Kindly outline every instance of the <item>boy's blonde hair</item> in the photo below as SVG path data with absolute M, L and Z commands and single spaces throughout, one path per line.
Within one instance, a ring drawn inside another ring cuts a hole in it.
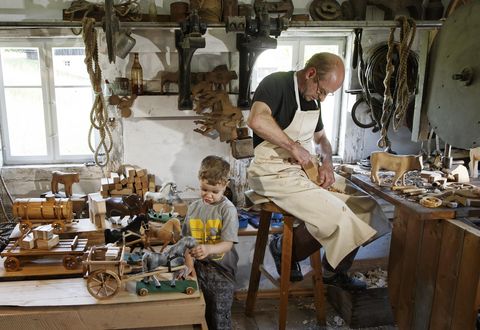
M 200 169 L 197 177 L 201 180 L 206 180 L 208 184 L 213 185 L 221 184 L 226 185 L 229 179 L 230 165 L 227 161 L 220 157 L 215 155 L 211 155 L 206 157 L 202 160 Z

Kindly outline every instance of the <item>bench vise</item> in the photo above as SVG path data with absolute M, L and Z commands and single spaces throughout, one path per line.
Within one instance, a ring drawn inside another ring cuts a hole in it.
M 240 16 L 228 16 L 226 24 L 226 32 L 242 32 L 237 34 L 236 47 L 240 54 L 239 65 L 239 95 L 237 105 L 239 108 L 246 109 L 250 108 L 250 80 L 253 67 L 259 55 L 264 51 L 268 49 L 274 49 L 278 46 L 276 38 L 288 27 L 288 18 L 285 17 L 271 18 L 264 6 L 262 9 L 258 11 L 255 18 Z M 276 37 L 272 39 L 271 35 Z
M 175 30 L 175 45 L 178 52 L 179 60 L 179 89 L 178 110 L 191 110 L 193 107 L 193 103 L 191 97 L 191 91 L 190 80 L 191 68 L 190 66 L 193 54 L 198 48 L 205 48 L 206 44 L 205 38 L 201 36 L 206 33 L 207 27 L 206 23 L 201 22 L 197 11 L 193 10 L 188 19 L 180 23 L 180 29 Z

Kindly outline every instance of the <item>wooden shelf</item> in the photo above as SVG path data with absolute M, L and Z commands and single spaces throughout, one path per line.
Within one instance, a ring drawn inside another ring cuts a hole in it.
M 166 94 L 164 95 L 138 95 L 132 107 L 132 118 L 173 118 L 177 119 L 181 118 L 186 119 L 199 119 L 200 116 L 194 110 L 178 110 L 178 94 Z M 236 94 L 229 94 L 232 104 L 236 105 L 238 97 Z
M 391 20 L 385 20 L 383 21 L 289 21 L 289 28 L 328 29 L 346 29 L 363 28 L 370 29 L 389 28 L 399 26 L 398 22 Z M 7 21 L 0 22 L 0 29 L 19 29 L 24 28 L 28 29 L 61 28 L 80 28 L 83 23 L 74 21 L 47 20 L 45 21 L 23 21 L 21 22 Z M 179 27 L 179 24 L 175 22 L 121 22 L 122 27 L 133 29 L 174 29 Z M 439 28 L 443 25 L 443 21 L 420 21 L 416 21 L 417 28 Z M 225 23 L 211 23 L 206 27 L 216 29 L 225 29 Z M 102 27 L 101 22 L 97 22 L 95 26 Z

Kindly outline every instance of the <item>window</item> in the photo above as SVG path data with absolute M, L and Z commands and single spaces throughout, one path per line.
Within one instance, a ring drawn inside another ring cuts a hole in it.
M 72 162 L 82 162 L 92 160 L 92 154 L 88 146 L 88 133 L 90 126 L 89 116 L 93 102 L 93 94 L 88 74 L 84 62 L 84 51 L 83 42 L 67 39 L 63 41 L 20 41 L 0 43 L 0 92 L 1 128 L 4 158 L 5 164 L 30 164 Z
M 297 38 L 282 35 L 278 39 L 278 43 L 277 48 L 264 51 L 258 58 L 255 64 L 255 68 L 252 72 L 251 86 L 253 92 L 264 77 L 271 73 L 278 71 L 283 71 L 298 70 L 304 67 L 307 60 L 314 54 L 318 52 L 328 52 L 333 53 L 345 58 L 347 36 L 338 36 L 332 37 L 324 36 L 316 37 L 303 35 Z M 321 105 L 322 118 L 326 134 L 332 145 L 332 150 L 334 154 L 338 154 L 341 111 L 341 106 L 343 90 L 339 90 L 333 96 L 327 97 Z

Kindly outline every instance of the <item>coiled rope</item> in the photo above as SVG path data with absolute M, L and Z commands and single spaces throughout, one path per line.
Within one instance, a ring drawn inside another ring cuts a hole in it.
M 91 124 L 88 135 L 88 142 L 90 150 L 94 153 L 95 163 L 101 167 L 105 167 L 108 163 L 110 159 L 109 155 L 113 147 L 112 141 L 112 137 L 108 123 L 108 118 L 107 109 L 101 87 L 102 75 L 98 60 L 97 34 L 95 28 L 95 19 L 91 18 L 84 18 L 82 22 L 82 35 L 85 46 L 85 62 L 95 96 L 95 98 L 90 115 L 90 120 Z M 95 137 L 93 129 L 98 130 L 100 140 L 96 148 L 91 144 Z
M 401 26 L 400 33 L 400 42 L 398 46 L 399 62 L 397 77 L 395 87 L 395 96 L 392 95 L 391 84 L 392 77 L 395 71 L 395 67 L 393 63 L 393 55 L 395 46 L 394 39 L 395 27 L 391 29 L 388 41 L 388 47 L 386 69 L 386 73 L 384 81 L 384 88 L 385 86 L 383 105 L 383 110 L 380 122 L 381 128 L 380 132 L 381 136 L 377 144 L 381 148 L 389 148 L 391 145 L 387 135 L 388 128 L 391 116 L 393 115 L 394 122 L 393 124 L 394 130 L 398 130 L 400 125 L 403 121 L 408 107 L 409 97 L 409 93 L 407 81 L 407 61 L 411 46 L 415 37 L 416 29 L 415 22 L 411 19 L 404 16 L 400 16 L 394 20 L 399 22 Z

